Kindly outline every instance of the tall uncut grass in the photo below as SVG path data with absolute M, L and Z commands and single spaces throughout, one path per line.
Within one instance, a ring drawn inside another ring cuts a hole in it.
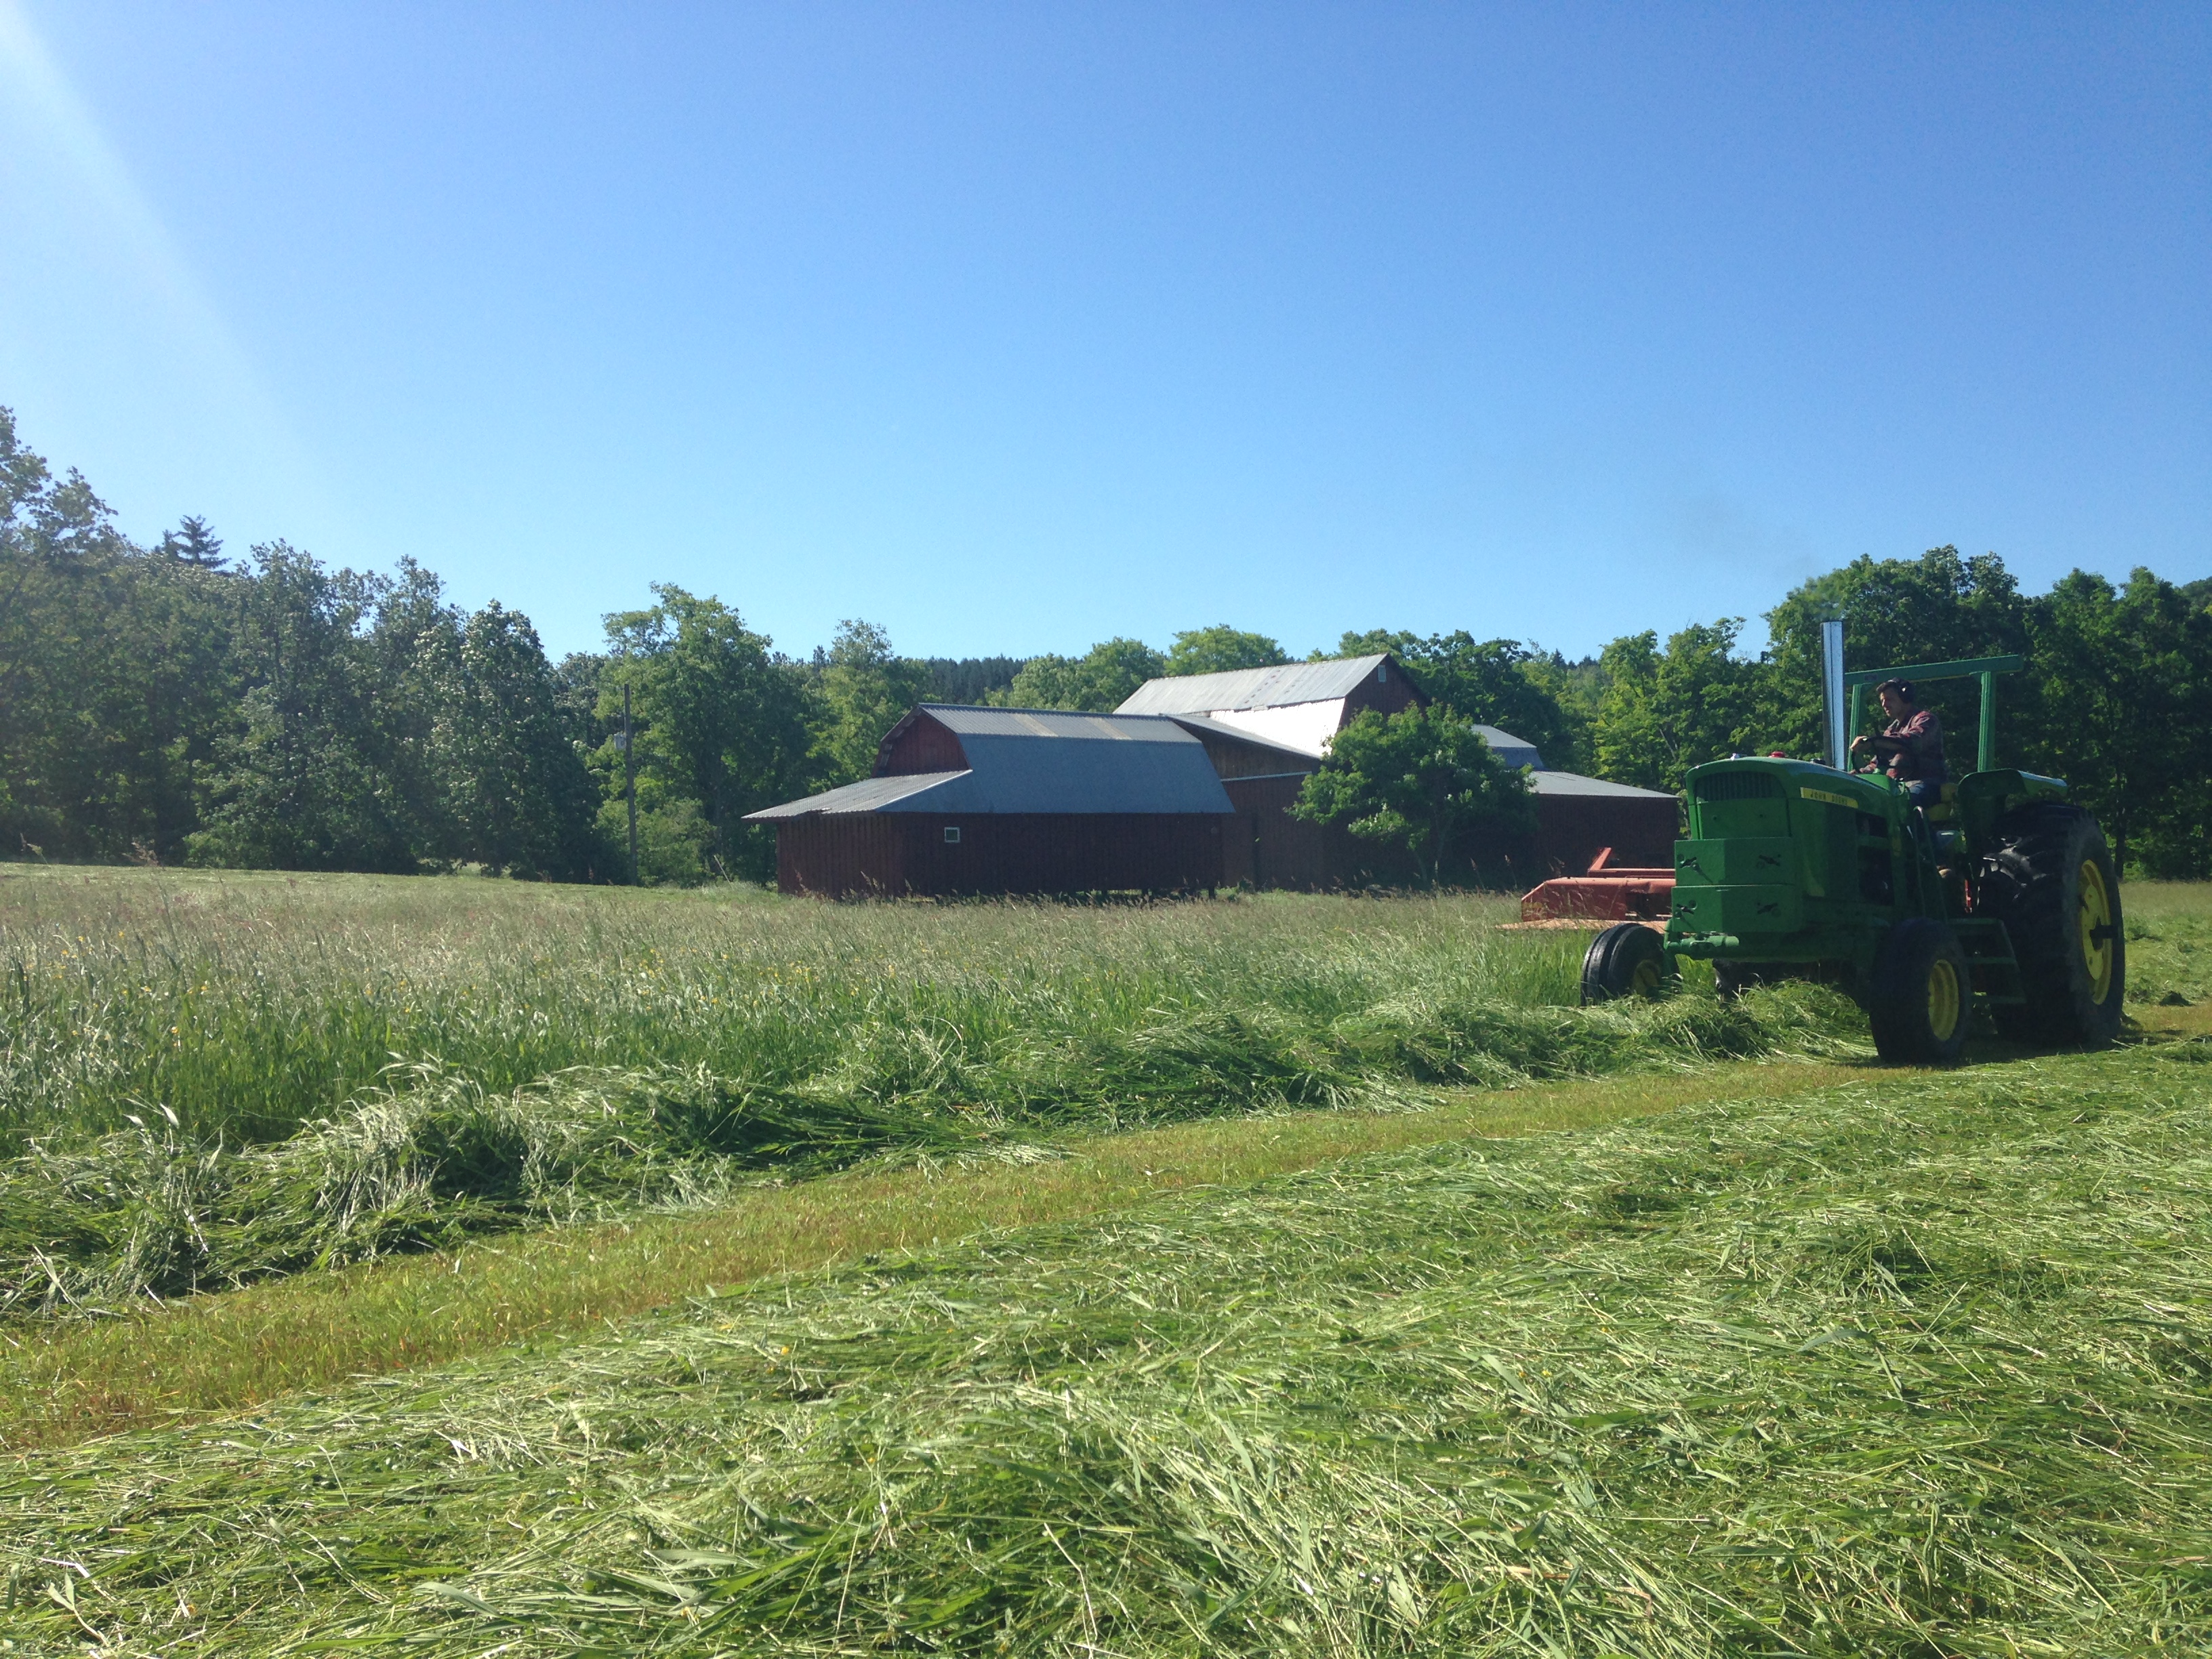
M 1389 1104 L 1424 1086 L 1480 1085 L 1835 1044 L 1833 1010 L 1819 995 L 1735 1007 L 1706 998 L 1591 1015 L 1574 1008 L 1580 935 L 1500 933 L 1498 900 L 1296 898 L 1091 908 L 1037 904 L 823 906 L 739 890 L 676 895 L 547 888 L 471 880 L 207 877 L 38 871 L 0 879 L 0 943 L 15 984 L 1 1059 L 0 1309 L 110 1308 L 502 1229 L 712 1200 L 732 1182 L 828 1168 L 889 1151 L 981 1152 L 1056 1134 L 1258 1109 Z
M 1829 993 L 1789 989 L 1730 1005 L 1695 991 L 1654 1007 L 1574 1008 L 1583 934 L 1499 933 L 1510 900 L 1296 896 L 1093 908 L 1028 903 L 829 906 L 738 889 L 676 894 L 533 886 L 487 881 L 38 870 L 0 866 L 0 1310 L 109 1309 L 514 1227 L 711 1201 L 736 1182 L 820 1170 L 886 1152 L 981 1152 L 1062 1134 L 1254 1110 L 1401 1103 L 1430 1087 L 1486 1085 L 1753 1054 L 1832 1053 L 1863 1042 L 1860 1017 Z M 2136 927 L 2138 962 L 2161 950 L 2181 973 L 2205 921 L 2176 897 Z
M 1711 1104 L 1593 1133 L 1442 1146 L 723 1296 L 605 1336 L 295 1401 L 245 1419 L 30 1455 L 0 1483 L 9 1629 L 40 1650 L 152 1655 L 356 1652 L 513 1656 L 921 1653 L 1064 1655 L 1822 1656 L 2203 1653 L 2212 1642 L 2212 1307 L 2208 1307 L 2212 1048 L 2203 1040 L 1929 1073 L 1886 1073 L 1790 1099 Z

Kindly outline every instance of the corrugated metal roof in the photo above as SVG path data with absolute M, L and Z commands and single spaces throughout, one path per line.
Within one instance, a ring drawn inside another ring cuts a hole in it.
M 1120 713 L 1102 714 L 1060 710 L 1025 709 L 924 703 L 919 708 L 959 736 L 979 735 L 1029 738 L 1042 737 L 1109 741 L 1176 742 L 1183 736 L 1173 722 L 1157 716 L 1133 716 Z
M 901 801 L 968 775 L 963 771 L 871 778 L 746 815 L 744 822 L 769 821 L 818 813 L 859 813 L 883 811 Z
M 1024 813 L 1230 813 L 1234 811 L 1201 742 L 1170 719 L 923 704 L 927 713 L 957 733 L 969 767 L 966 770 L 875 778 L 749 815 L 752 821 L 770 821 L 820 812 Z
M 1532 744 L 1499 728 L 1478 723 L 1474 728 L 1492 750 L 1508 767 L 1517 768 L 1525 765 L 1541 770 L 1544 763 L 1538 751 Z
M 1538 771 L 1530 778 L 1535 793 L 1541 795 L 1604 796 L 1642 798 L 1673 800 L 1676 797 L 1668 793 L 1560 771 Z
M 1343 698 L 1387 661 L 1387 653 L 1372 655 L 1202 675 L 1166 677 L 1148 681 L 1128 697 L 1115 712 L 1125 714 L 1204 714 L 1216 711 L 1267 708 Z

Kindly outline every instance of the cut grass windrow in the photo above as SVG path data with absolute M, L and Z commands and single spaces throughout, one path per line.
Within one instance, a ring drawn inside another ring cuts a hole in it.
M 1379 1115 L 1345 1112 L 1219 1120 L 1078 1140 L 1032 1159 L 967 1158 L 934 1166 L 870 1170 L 734 1193 L 709 1212 L 525 1234 L 438 1255 L 394 1258 L 334 1273 L 294 1278 L 122 1318 L 15 1330 L 0 1355 L 0 1449 L 14 1450 L 252 1407 L 289 1391 L 452 1360 L 528 1337 L 584 1329 L 759 1278 L 939 1244 L 982 1231 L 1073 1218 L 1196 1185 L 1235 1186 L 1339 1158 L 1471 1136 L 1500 1137 L 1590 1127 L 1694 1102 L 1800 1093 L 1852 1073 L 1837 1064 L 1736 1062 L 1687 1073 L 1618 1078 L 1444 1097 L 1427 1109 Z
M 835 1068 L 796 1087 L 695 1070 L 574 1068 L 500 1094 L 438 1062 L 394 1068 L 385 1086 L 275 1144 L 204 1143 L 157 1118 L 84 1144 L 33 1146 L 0 1165 L 0 1313 L 104 1312 L 390 1255 L 454 1247 L 469 1238 L 720 1202 L 749 1180 L 817 1173 L 884 1153 L 1019 1152 L 1042 1138 L 1261 1111 L 1412 1103 L 1422 1090 L 1690 1066 L 1740 1056 L 1841 1054 L 1861 1048 L 1847 1004 L 1819 987 L 1785 987 L 1736 1002 L 1705 994 L 1588 1011 L 1457 998 L 1448 991 L 1403 990 L 1328 1020 L 1267 1008 L 1158 1010 L 1118 1028 L 1049 1038 L 1025 1030 L 973 1048 L 928 1026 L 869 1028 Z
M 289 1401 L 253 1418 L 22 1455 L 0 1487 L 9 1633 L 38 1650 L 168 1655 L 390 1651 L 423 1656 L 871 1652 L 1599 1656 L 2197 1653 L 2212 1644 L 2211 1043 L 2190 1042 L 1930 1074 L 1883 1073 L 1795 1098 L 1708 1103 L 1586 1132 L 1431 1146 L 735 1291 L 610 1333 Z

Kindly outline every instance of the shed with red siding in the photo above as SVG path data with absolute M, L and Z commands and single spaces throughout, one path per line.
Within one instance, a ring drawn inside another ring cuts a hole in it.
M 1224 829 L 1236 812 L 1200 739 L 1165 718 L 921 705 L 884 738 L 872 778 L 750 816 L 777 827 L 780 888 L 830 896 L 1193 890 L 1224 884 Z

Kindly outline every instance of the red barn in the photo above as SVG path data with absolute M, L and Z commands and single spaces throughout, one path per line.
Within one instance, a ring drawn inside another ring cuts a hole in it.
M 1306 824 L 1286 815 L 1308 773 L 1317 769 L 1333 737 L 1365 709 L 1388 714 L 1427 702 L 1393 655 L 1387 653 L 1206 675 L 1155 678 L 1126 700 L 1118 713 L 1168 714 L 1206 741 L 1240 816 L 1231 836 L 1231 868 L 1238 842 L 1251 848 L 1249 868 L 1238 873 L 1255 885 L 1327 888 L 1357 884 L 1377 854 L 1343 830 Z M 1538 823 L 1533 838 L 1479 848 L 1482 867 L 1510 866 L 1516 879 L 1585 870 L 1600 852 L 1613 848 L 1612 864 L 1671 865 L 1679 815 L 1674 795 L 1548 769 L 1533 744 L 1498 727 L 1477 726 L 1492 750 L 1510 767 L 1529 767 Z
M 828 896 L 1193 890 L 1224 884 L 1224 829 L 1235 811 L 1202 743 L 1175 722 L 1161 718 L 921 704 L 885 736 L 871 779 L 750 815 L 748 820 L 776 825 L 780 888 Z
M 1426 702 L 1393 656 L 1368 657 L 1148 681 L 1112 715 L 921 704 L 884 738 L 871 779 L 750 815 L 776 826 L 781 890 L 830 896 L 1193 890 L 1223 885 L 1309 889 L 1352 887 L 1392 873 L 1386 855 L 1343 830 L 1301 822 L 1289 810 L 1338 731 L 1367 708 L 1387 714 Z M 1580 872 L 1608 848 L 1613 866 L 1670 866 L 1678 817 L 1674 796 L 1548 769 L 1533 745 L 1497 727 L 1477 728 L 1507 765 L 1528 768 L 1537 813 L 1534 835 L 1477 848 L 1480 868 L 1527 884 L 1564 872 Z

